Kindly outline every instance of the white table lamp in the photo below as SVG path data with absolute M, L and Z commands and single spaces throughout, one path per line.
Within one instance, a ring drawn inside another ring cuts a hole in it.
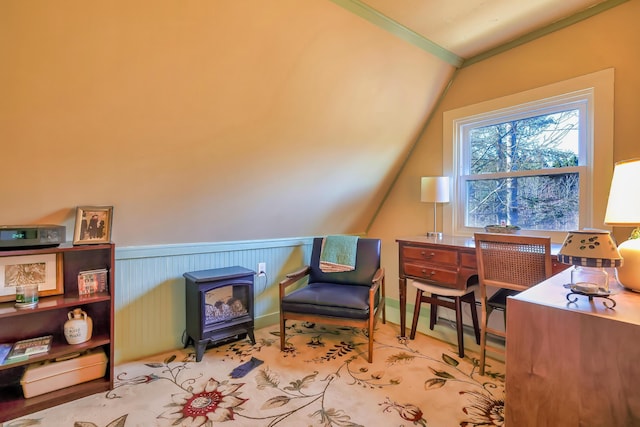
M 445 176 L 441 176 L 437 177 L 421 177 L 421 202 L 433 203 L 434 209 L 433 219 L 434 223 L 432 232 L 427 233 L 427 237 L 435 237 L 441 239 L 442 237 L 442 232 L 437 232 L 437 223 L 436 219 L 437 211 L 436 212 L 437 203 L 449 203 L 449 177 Z
M 623 264 L 618 269 L 618 279 L 624 287 L 640 293 L 640 237 L 640 202 L 638 194 L 636 185 L 640 184 L 640 158 L 616 162 L 611 185 L 605 219 L 605 223 L 614 226 L 632 226 L 636 227 L 632 233 L 630 239 L 618 245 L 618 249 L 623 259 Z

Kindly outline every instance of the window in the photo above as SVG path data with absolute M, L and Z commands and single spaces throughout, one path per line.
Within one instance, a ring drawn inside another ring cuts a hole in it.
M 518 225 L 528 234 L 551 235 L 554 241 L 562 241 L 567 231 L 588 227 L 603 228 L 603 217 L 613 164 L 612 155 L 612 122 L 613 104 L 607 105 L 605 93 L 613 92 L 613 69 L 601 72 L 542 88 L 459 109 L 445 113 L 444 158 L 445 173 L 453 178 L 453 203 L 449 204 L 449 215 L 445 210 L 445 217 L 453 219 L 450 224 L 445 224 L 445 232 L 460 235 L 471 234 L 490 224 Z M 607 184 L 595 186 L 594 181 Z
M 481 228 L 489 224 L 519 225 L 522 229 L 537 230 L 570 231 L 579 227 L 579 188 L 586 185 L 588 157 L 584 154 L 587 143 L 585 133 L 586 112 L 590 93 L 586 93 L 584 98 L 579 100 L 579 105 L 558 100 L 544 107 L 545 111 L 529 108 L 517 114 L 501 112 L 493 117 L 482 116 L 460 125 L 461 149 L 460 197 L 465 201 L 463 222 L 465 227 Z

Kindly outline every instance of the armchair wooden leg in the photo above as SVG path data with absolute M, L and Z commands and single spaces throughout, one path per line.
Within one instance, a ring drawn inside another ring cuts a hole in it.
M 382 308 L 382 318 L 383 324 L 386 324 L 386 292 L 385 288 L 384 277 L 383 280 L 381 290 L 381 299 L 382 299 L 381 303 L 385 303 L 384 304 Z
M 373 339 L 374 334 L 374 330 L 373 321 L 371 321 L 370 324 L 369 332 L 368 355 L 368 363 L 372 363 L 373 359 L 373 349 L 374 337 Z
M 286 339 L 285 332 L 285 319 L 281 312 L 280 319 L 280 350 L 283 351 L 285 350 L 285 343 Z
M 386 324 L 386 300 L 384 300 L 385 305 L 382 308 L 382 323 L 385 324 Z

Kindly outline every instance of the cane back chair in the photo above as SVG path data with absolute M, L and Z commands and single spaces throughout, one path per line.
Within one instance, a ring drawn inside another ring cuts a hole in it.
M 481 301 L 481 314 L 480 373 L 484 376 L 486 353 L 487 349 L 500 353 L 505 353 L 503 348 L 488 344 L 487 339 L 487 334 L 495 335 L 506 339 L 506 323 L 504 331 L 488 327 L 488 317 L 493 308 L 500 307 L 503 303 L 505 311 L 508 305 L 508 295 L 505 291 L 511 292 L 511 295 L 524 290 L 546 279 L 552 275 L 551 245 L 550 238 L 544 237 L 491 233 L 474 233 Z M 487 287 L 497 288 L 497 292 L 489 299 Z

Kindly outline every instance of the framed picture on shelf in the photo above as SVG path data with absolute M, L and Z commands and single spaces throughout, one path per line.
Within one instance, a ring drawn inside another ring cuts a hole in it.
M 38 295 L 43 296 L 58 295 L 64 293 L 63 281 L 62 254 L 43 254 L 41 255 L 30 255 L 6 257 L 0 257 L 0 302 L 5 301 L 11 301 L 15 300 L 16 286 L 28 284 L 38 284 Z
M 113 206 L 79 206 L 76 210 L 76 215 L 73 242 L 74 245 L 110 243 L 111 239 L 111 234 L 113 211 Z
M 94 270 L 82 271 L 78 273 L 78 292 L 80 296 L 84 296 L 107 291 L 107 269 L 98 269 Z

